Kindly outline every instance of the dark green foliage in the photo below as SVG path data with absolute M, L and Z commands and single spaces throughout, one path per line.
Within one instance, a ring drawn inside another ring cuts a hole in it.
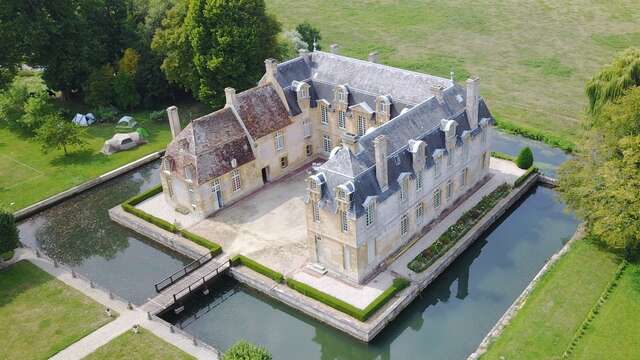
M 97 121 L 104 122 L 115 122 L 118 120 L 118 116 L 119 112 L 117 108 L 111 106 L 107 106 L 105 107 L 99 107 L 95 109 L 94 114 L 96 117 Z
M 162 219 L 156 217 L 141 210 L 136 208 L 130 204 L 124 203 L 122 206 L 123 210 L 136 216 L 167 231 L 174 233 L 178 231 L 175 225 L 168 222 Z
M 531 175 L 531 174 L 539 172 L 537 171 L 539 170 L 535 167 L 530 167 L 527 171 L 518 178 L 514 183 L 514 187 L 516 187 L 516 188 L 523 184 Z
M 514 157 L 508 154 L 507 154 L 500 152 L 492 151 L 491 154 L 492 157 L 509 161 L 515 161 Z
M 11 212 L 4 210 L 0 210 L 0 254 L 2 254 L 13 250 L 20 246 L 19 239 L 19 231 L 13 215 Z
M 407 265 L 409 269 L 417 273 L 424 271 L 449 250 L 474 226 L 503 198 L 509 194 L 511 187 L 505 183 L 501 185 L 491 193 L 483 197 L 481 201 L 463 215 L 455 224 L 450 227 L 429 247 L 417 256 Z
M 149 120 L 156 122 L 163 123 L 167 123 L 168 121 L 167 114 L 165 110 L 160 110 L 156 111 L 150 112 L 149 116 Z
M 247 342 L 243 340 L 240 340 L 232 345 L 223 355 L 222 360 L 271 360 L 272 358 L 269 352 L 265 349 L 252 344 Z
M 36 130 L 36 140 L 41 143 L 43 152 L 47 153 L 49 151 L 55 149 L 63 149 L 65 155 L 68 155 L 68 147 L 82 147 L 87 143 L 84 139 L 86 136 L 86 130 L 75 124 L 62 118 L 56 114 L 52 114 L 47 116 L 42 126 Z
M 196 234 L 190 232 L 184 229 L 179 231 L 183 237 L 195 243 L 208 249 L 215 255 L 219 255 L 222 251 L 221 246 L 208 240 L 208 239 L 202 237 Z
M 116 106 L 121 109 L 127 109 L 129 110 L 138 105 L 140 101 L 140 95 L 138 94 L 133 76 L 126 72 L 122 71 L 117 73 L 113 81 L 113 101 Z
M 515 163 L 519 168 L 524 169 L 529 169 L 533 164 L 533 154 L 530 148 L 526 147 L 521 150 L 519 154 L 515 160 Z
M 245 256 L 239 254 L 234 256 L 231 260 L 232 265 L 243 265 L 261 274 L 266 276 L 279 283 L 282 283 L 284 280 L 284 275 L 281 273 L 271 269 Z
M 44 92 L 40 92 L 28 98 L 24 105 L 24 113 L 19 121 L 19 126 L 22 131 L 27 134 L 32 135 L 42 126 L 47 118 L 55 114 L 55 110 L 49 101 L 47 94 Z
M 153 187 L 148 190 L 133 197 L 124 202 L 127 204 L 134 206 L 162 192 L 163 190 L 161 185 L 156 185 L 158 186 Z
M 21 129 L 20 121 L 25 112 L 24 107 L 29 97 L 29 89 L 24 85 L 14 82 L 11 86 L 0 94 L 0 120 L 12 129 Z
M 86 104 L 97 107 L 106 107 L 111 105 L 113 97 L 114 68 L 110 65 L 105 65 L 91 72 L 84 87 L 84 100 Z
M 604 105 L 617 99 L 623 95 L 627 89 L 640 85 L 640 48 L 629 48 L 617 56 L 611 64 L 605 67 L 587 82 L 586 92 L 589 102 L 589 113 L 596 114 Z
M 313 50 L 314 42 L 316 43 L 315 50 L 321 50 L 321 47 L 319 43 L 322 38 L 319 29 L 312 26 L 309 22 L 306 21 L 297 25 L 295 29 L 300 35 L 302 40 L 307 43 L 309 51 Z
M 508 133 L 518 135 L 535 140 L 543 142 L 547 144 L 561 149 L 569 153 L 573 152 L 575 149 L 575 144 L 570 140 L 538 130 L 533 129 L 518 125 L 505 120 L 496 118 L 496 127 Z

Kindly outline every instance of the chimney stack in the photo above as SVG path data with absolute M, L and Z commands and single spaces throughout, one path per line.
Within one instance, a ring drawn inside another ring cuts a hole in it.
M 385 135 L 380 135 L 374 139 L 374 143 L 376 167 L 376 176 L 378 184 L 380 186 L 382 193 L 388 189 L 388 170 L 387 163 L 388 147 L 388 143 Z
M 368 61 L 374 63 L 378 63 L 379 59 L 378 58 L 378 54 L 377 52 L 373 52 L 368 54 Z
M 331 50 L 330 50 L 332 54 L 338 54 L 339 52 L 339 45 L 334 43 L 335 44 L 331 44 L 330 47 Z
M 358 151 L 358 144 L 359 136 L 351 133 L 346 132 L 341 135 L 343 145 L 348 149 L 355 155 Z
M 226 105 L 224 106 L 235 106 L 237 102 L 236 99 L 236 90 L 231 87 L 227 87 L 223 90 L 225 91 Z
M 266 74 L 267 74 L 270 76 L 275 76 L 275 75 L 277 71 L 277 62 L 276 60 L 272 58 L 269 58 L 264 61 L 265 63 Z
M 436 98 L 439 103 L 442 104 L 444 103 L 443 95 L 444 87 L 442 84 L 436 83 L 431 86 L 431 91 Z
M 176 106 L 171 106 L 167 108 L 167 113 L 170 125 L 171 133 L 172 134 L 172 138 L 176 138 L 176 137 L 181 131 L 181 126 L 179 118 L 178 109 Z
M 479 91 L 479 77 L 471 77 L 466 82 L 466 90 L 467 94 L 466 99 L 466 110 L 469 123 L 471 130 L 472 130 L 478 127 L 478 113 Z

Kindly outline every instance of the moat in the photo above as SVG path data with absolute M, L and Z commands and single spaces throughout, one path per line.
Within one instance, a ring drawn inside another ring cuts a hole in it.
M 578 221 L 565 211 L 552 190 L 540 187 L 531 191 L 514 209 L 464 253 L 371 343 L 365 344 L 240 285 L 230 279 L 221 279 L 207 297 L 192 299 L 180 317 L 166 319 L 184 326 L 186 331 L 223 350 L 240 338 L 265 346 L 276 358 L 369 359 L 407 358 L 460 359 L 472 352 L 487 332 L 524 288 L 549 256 L 556 252 L 575 231 Z M 154 294 L 153 283 L 186 263 L 187 259 L 113 223 L 108 218 L 107 209 L 158 183 L 156 162 L 84 193 L 21 223 L 21 238 L 26 245 L 38 247 L 55 259 L 70 266 L 102 286 L 137 304 L 143 303 Z M 541 168 L 548 174 L 567 157 L 561 152 L 538 143 L 507 135 L 494 136 L 494 150 L 515 154 L 524 143 L 532 148 Z

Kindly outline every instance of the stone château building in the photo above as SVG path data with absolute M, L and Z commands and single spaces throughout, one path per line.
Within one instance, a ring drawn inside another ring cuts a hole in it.
M 306 212 L 307 234 L 310 262 L 320 264 L 338 275 L 359 283 L 365 282 L 385 265 L 385 260 L 426 231 L 446 209 L 470 194 L 489 174 L 489 149 L 488 128 L 494 120 L 480 95 L 478 78 L 467 79 L 465 88 L 447 79 L 378 64 L 374 56 L 364 61 L 338 55 L 332 46 L 332 52 L 302 52 L 299 57 L 280 64 L 271 59 L 265 60 L 266 72 L 256 87 L 237 94 L 233 88 L 225 88 L 226 104 L 224 108 L 195 120 L 181 130 L 176 107 L 167 109 L 174 139 L 168 146 L 163 160 L 161 175 L 166 200 L 177 209 L 205 217 L 253 192 L 264 185 L 318 159 L 325 161 L 313 166 L 307 181 Z

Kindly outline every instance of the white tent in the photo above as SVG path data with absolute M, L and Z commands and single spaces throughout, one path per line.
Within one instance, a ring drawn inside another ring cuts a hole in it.
M 85 127 L 90 125 L 94 123 L 95 122 L 95 118 L 93 114 L 89 113 L 85 115 L 78 113 L 77 113 L 72 120 L 74 124 Z
M 120 133 L 116 134 L 110 139 L 105 141 L 102 151 L 105 155 L 110 155 L 116 152 L 131 149 L 147 142 L 136 132 L 132 132 L 130 133 Z
M 137 124 L 133 117 L 129 116 L 124 116 L 118 121 L 117 125 L 118 127 L 122 127 L 134 129 Z

